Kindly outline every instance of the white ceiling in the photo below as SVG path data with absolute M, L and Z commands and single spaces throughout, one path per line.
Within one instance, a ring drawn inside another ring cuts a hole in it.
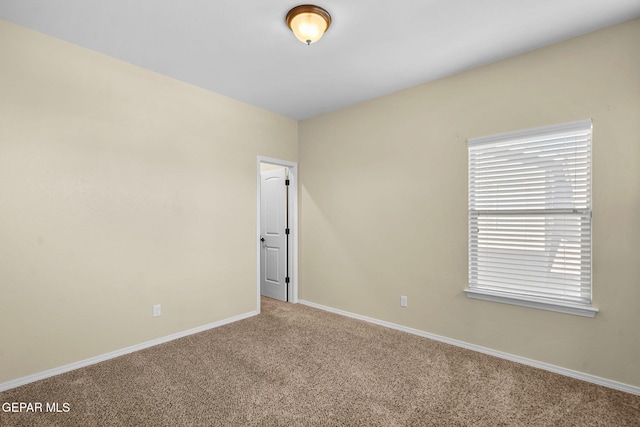
M 390 93 L 628 20 L 640 16 L 640 0 L 317 0 L 332 16 L 332 25 L 324 37 L 314 45 L 307 46 L 298 41 L 286 26 L 284 19 L 288 9 L 305 2 L 285 0 L 0 0 L 0 18 L 280 114 L 296 119 L 307 118 Z

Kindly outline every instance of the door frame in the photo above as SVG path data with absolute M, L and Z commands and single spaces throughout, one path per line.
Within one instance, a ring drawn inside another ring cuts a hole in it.
M 261 226 L 260 222 L 261 210 L 261 193 L 260 189 L 261 185 L 260 175 L 261 163 L 266 163 L 280 166 L 287 167 L 289 171 L 289 178 L 290 182 L 289 187 L 288 209 L 290 234 L 288 260 L 290 281 L 288 291 L 288 301 L 292 303 L 298 303 L 298 167 L 297 162 L 294 162 L 258 155 L 256 165 L 256 178 L 257 182 L 256 191 L 257 197 L 256 214 L 256 311 L 260 314 L 261 304 L 260 273 L 261 263 L 261 251 L 260 238 Z

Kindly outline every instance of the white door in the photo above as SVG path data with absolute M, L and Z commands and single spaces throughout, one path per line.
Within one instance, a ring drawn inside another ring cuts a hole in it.
M 260 231 L 261 247 L 260 279 L 261 283 L 261 295 L 287 302 L 288 285 L 287 268 L 287 197 L 286 172 L 285 167 L 261 172 L 261 207 Z

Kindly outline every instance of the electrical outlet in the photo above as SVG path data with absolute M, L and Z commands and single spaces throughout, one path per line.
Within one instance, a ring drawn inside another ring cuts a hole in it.
M 161 314 L 161 305 L 159 304 L 157 304 L 153 306 L 153 317 L 159 317 Z
M 402 307 L 407 307 L 407 296 L 401 296 L 400 301 L 401 308 Z

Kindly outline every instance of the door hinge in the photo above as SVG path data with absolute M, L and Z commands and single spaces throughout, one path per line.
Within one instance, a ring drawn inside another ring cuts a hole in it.
M 288 277 L 285 278 L 285 283 L 288 283 L 286 284 L 290 283 L 290 278 Z
M 288 228 L 285 229 L 285 234 L 288 235 L 290 234 L 290 229 Z
M 290 180 L 289 179 L 285 179 L 285 185 L 288 185 L 286 186 L 290 185 Z

